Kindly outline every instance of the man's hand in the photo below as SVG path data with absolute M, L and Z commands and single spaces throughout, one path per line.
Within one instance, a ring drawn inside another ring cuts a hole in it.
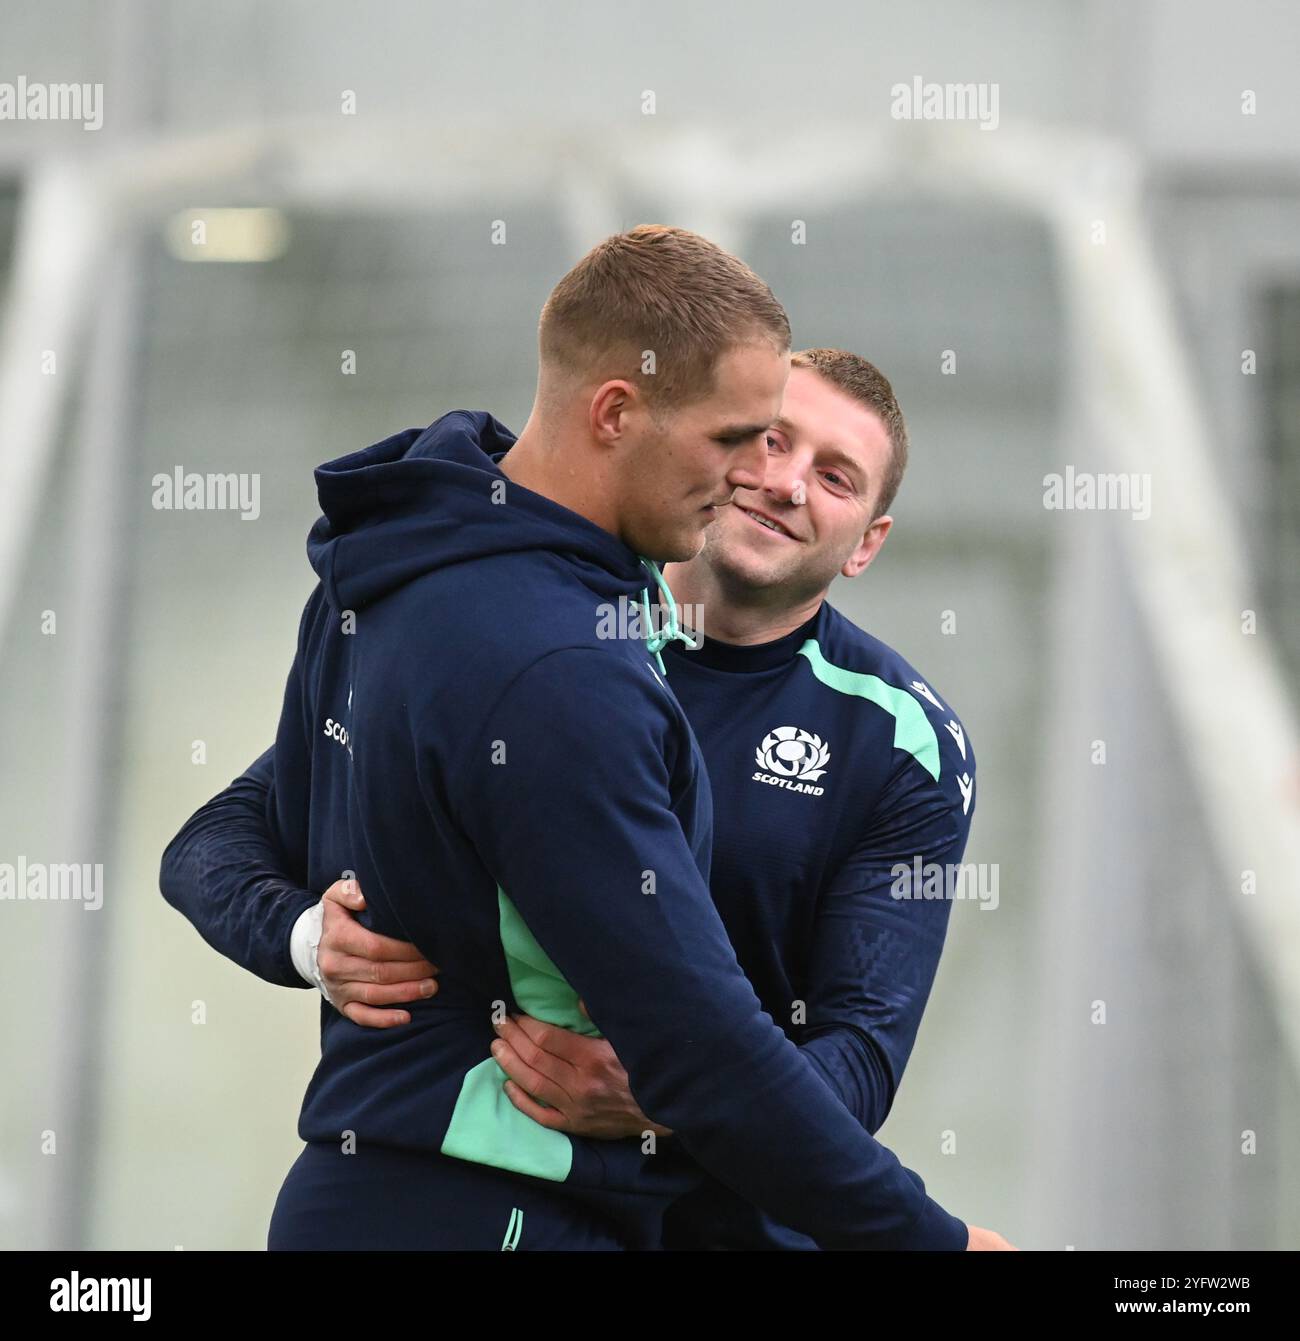
M 967 1251 L 1017 1251 L 1014 1246 L 994 1231 L 968 1224 L 968 1242 Z
M 672 1135 L 671 1129 L 655 1124 L 639 1109 L 629 1089 L 627 1075 L 610 1044 L 604 1039 L 588 1037 L 522 1014 L 495 1024 L 499 1039 L 492 1045 L 492 1055 L 510 1078 L 503 1087 L 513 1106 L 543 1126 L 571 1134 L 604 1139 L 639 1137 L 649 1130 L 660 1136 Z
M 434 976 L 440 971 L 423 957 L 415 945 L 374 933 L 358 923 L 353 914 L 366 906 L 356 880 L 339 880 L 323 894 L 323 927 L 316 962 L 332 1005 L 357 1025 L 385 1028 L 410 1022 L 409 1011 L 376 1008 L 426 998 L 438 991 Z

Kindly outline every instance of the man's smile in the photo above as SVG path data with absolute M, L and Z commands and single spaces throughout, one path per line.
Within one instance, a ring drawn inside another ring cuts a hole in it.
M 769 514 L 747 507 L 741 504 L 735 506 L 757 525 L 770 532 L 799 542 L 799 537 L 795 536 L 785 525 Z

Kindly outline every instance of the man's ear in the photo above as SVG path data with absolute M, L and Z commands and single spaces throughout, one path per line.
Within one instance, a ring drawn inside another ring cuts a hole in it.
M 862 540 L 840 569 L 842 575 L 849 578 L 856 577 L 869 566 L 879 552 L 892 526 L 892 516 L 883 515 L 872 522 L 865 532 Z
M 613 379 L 602 384 L 593 392 L 588 411 L 590 432 L 593 439 L 603 446 L 611 446 L 619 442 L 627 426 L 627 413 L 638 403 L 639 397 L 636 388 L 624 379 Z

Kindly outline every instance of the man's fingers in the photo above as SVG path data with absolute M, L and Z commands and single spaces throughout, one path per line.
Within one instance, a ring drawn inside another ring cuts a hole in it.
M 366 1027 L 389 1028 L 410 1022 L 410 1012 L 381 1007 L 426 999 L 437 993 L 435 977 L 439 970 L 413 944 L 373 932 L 356 921 L 355 914 L 365 908 L 365 901 L 356 879 L 335 881 L 322 895 L 324 910 L 321 941 L 317 953 L 317 965 L 332 1000 L 348 1020 Z
M 324 947 L 362 959 L 378 962 L 418 962 L 426 965 L 428 974 L 436 974 L 439 970 L 424 957 L 414 944 L 375 933 L 355 923 L 340 923 L 335 926 L 324 928 L 321 942 Z
M 352 1001 L 344 1006 L 342 1012 L 352 1022 L 365 1027 L 381 1028 L 389 1028 L 397 1025 L 409 1023 L 410 1019 L 409 1013 L 398 1010 L 380 1010 Z
M 505 1018 L 493 1024 L 496 1031 L 522 1060 L 571 1093 L 575 1067 L 569 1040 L 581 1037 L 571 1032 L 525 1015 Z
M 530 1095 L 553 1108 L 562 1107 L 569 1097 L 563 1089 L 551 1079 L 525 1062 L 511 1046 L 501 1038 L 492 1043 L 491 1051 L 497 1063 L 513 1081 Z
M 541 1125 L 556 1130 L 568 1130 L 569 1122 L 557 1109 L 543 1107 L 538 1104 L 513 1081 L 507 1080 L 504 1085 L 505 1093 L 512 1104 L 520 1111 Z
M 321 898 L 340 904 L 355 911 L 365 908 L 365 900 L 355 879 L 345 879 L 334 882 L 324 893 Z
M 372 964 L 374 972 L 372 980 L 378 983 L 391 983 L 432 979 L 437 975 L 438 969 L 426 959 L 418 958 L 407 960 L 387 960 L 379 961 L 358 959 L 357 963 Z
M 437 993 L 437 984 L 430 979 L 414 982 L 404 982 L 390 985 L 337 979 L 333 978 L 322 969 L 322 974 L 333 1000 L 339 1003 L 357 1003 L 368 1006 L 390 1006 L 398 1003 L 423 1000 Z M 424 989 L 426 982 L 431 990 Z
M 337 952 L 333 947 L 328 947 L 322 942 L 316 959 L 322 975 L 329 982 L 357 982 L 389 985 L 432 979 L 437 971 L 426 960 L 378 961 Z
M 353 918 L 346 908 L 335 901 L 327 905 L 322 929 L 321 948 L 374 961 L 418 962 L 427 965 L 427 974 L 435 974 L 438 970 L 424 958 L 418 948 L 411 943 L 379 934 L 364 927 Z M 343 909 L 335 914 L 332 909 L 336 907 Z
M 601 1041 L 592 1039 L 568 1029 L 550 1024 L 525 1014 L 510 1018 L 510 1022 L 523 1033 L 539 1049 L 573 1066 L 579 1066 L 585 1062 L 590 1062 Z M 509 1033 L 503 1028 L 497 1031 L 509 1040 Z

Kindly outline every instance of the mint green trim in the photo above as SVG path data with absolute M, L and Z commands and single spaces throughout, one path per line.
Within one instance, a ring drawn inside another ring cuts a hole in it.
M 467 1072 L 440 1150 L 446 1155 L 561 1183 L 569 1177 L 574 1150 L 568 1134 L 539 1125 L 513 1105 L 503 1089 L 507 1075 L 491 1056 Z M 578 1010 L 578 997 L 538 943 L 503 890 L 498 886 L 499 929 L 513 996 L 523 1013 L 588 1036 L 601 1037 L 598 1028 Z
M 915 697 L 906 690 L 888 684 L 876 676 L 847 670 L 826 661 L 816 640 L 810 639 L 798 650 L 808 661 L 816 678 L 838 692 L 867 699 L 891 714 L 895 720 L 893 747 L 910 753 L 938 782 L 940 775 L 940 755 L 937 735 L 925 712 Z
M 533 936 L 520 915 L 502 889 L 498 887 L 500 932 L 513 994 L 523 1012 L 536 1018 L 588 1036 L 600 1037 L 599 1029 L 578 1009 L 579 998 Z
M 518 1208 L 512 1208 L 511 1214 L 501 1247 L 502 1251 L 516 1251 L 522 1231 L 523 1219 L 523 1211 Z
M 466 1073 L 441 1149 L 443 1155 L 557 1182 L 564 1182 L 572 1169 L 572 1145 L 567 1134 L 545 1128 L 514 1107 L 502 1088 L 508 1077 L 491 1056 Z
M 659 632 L 650 632 L 651 620 L 648 596 L 648 586 L 642 589 L 641 596 L 642 616 L 647 630 L 645 640 L 647 652 L 654 656 L 660 672 L 666 676 L 667 672 L 661 653 L 663 647 L 675 640 L 681 641 L 693 650 L 698 644 L 681 630 L 678 621 L 678 608 L 671 591 L 658 565 L 654 561 L 643 556 L 638 556 L 642 564 L 649 570 L 659 590 L 665 598 L 668 611 L 667 627 Z

